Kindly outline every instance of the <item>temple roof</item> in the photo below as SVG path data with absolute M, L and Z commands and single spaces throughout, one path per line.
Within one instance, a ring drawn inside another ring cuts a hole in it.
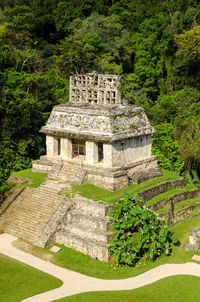
M 149 122 L 143 108 L 132 105 L 124 105 L 120 104 L 108 105 L 92 104 L 90 103 L 71 102 L 59 105 L 53 108 L 52 112 L 45 126 L 41 128 L 40 132 L 50 135 L 62 137 L 68 137 L 81 138 L 89 140 L 108 142 L 111 142 L 154 133 L 154 129 Z

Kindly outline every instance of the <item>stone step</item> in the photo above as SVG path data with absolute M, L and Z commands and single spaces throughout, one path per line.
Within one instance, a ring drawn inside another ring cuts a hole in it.
M 51 192 L 47 193 L 43 192 L 37 192 L 37 191 L 32 195 L 31 196 L 29 192 L 25 192 L 25 194 L 23 194 L 19 197 L 21 198 L 24 199 L 27 199 L 27 203 L 30 200 L 37 200 L 35 199 L 39 198 L 38 202 L 43 203 L 39 200 L 44 200 L 48 199 L 49 201 L 53 201 L 54 199 L 58 200 L 59 199 L 61 200 L 63 197 Z
M 43 209 L 47 213 L 52 212 L 52 208 L 53 204 L 52 203 L 50 204 L 43 204 L 45 203 L 39 204 L 41 203 L 35 204 L 35 203 L 30 204 L 22 203 L 23 202 L 19 203 L 16 210 L 15 211 L 19 212 L 23 211 L 25 213 L 32 211 L 31 212 L 33 211 L 37 213 L 38 211 L 38 207 L 40 207 L 40 212 Z M 49 207 L 46 206 L 48 205 Z
M 0 217 L 8 208 L 15 200 L 26 188 L 21 186 L 15 186 L 14 189 L 13 187 L 9 193 L 9 195 L 0 206 Z
M 95 240 L 99 242 L 105 243 L 109 243 L 113 238 L 113 234 L 112 232 L 108 232 L 100 231 L 96 229 L 92 229 L 91 226 L 85 226 L 77 224 L 67 224 L 62 226 L 62 231 L 67 233 L 71 233 L 79 237 L 87 239 Z
M 100 231 L 108 231 L 110 228 L 113 222 L 109 221 L 109 217 L 105 216 L 107 217 L 93 216 L 88 214 L 84 214 L 81 212 L 74 210 L 72 210 L 68 213 L 67 218 L 67 224 L 80 224 L 86 227 L 90 225 L 91 229 L 96 229 Z
M 67 163 L 65 164 L 64 164 L 58 174 L 57 178 L 60 180 L 62 180 L 69 183 L 72 183 L 77 173 L 80 168 L 80 165 L 70 164 L 71 163 Z
M 56 235 L 56 241 L 57 243 L 66 245 L 66 246 L 74 249 L 90 256 L 95 259 L 99 259 L 99 260 L 108 262 L 111 258 L 111 254 L 109 251 L 109 245 L 107 244 L 100 243 L 94 240 L 86 239 L 84 239 L 78 236 L 74 235 L 70 233 L 62 232 L 58 232 Z
M 64 167 L 60 170 L 59 175 L 65 175 L 63 174 L 70 175 L 75 175 L 77 172 L 79 168 L 78 169 L 74 169 L 74 167 Z
M 106 204 L 102 202 L 96 202 L 92 200 L 87 199 L 82 197 L 78 198 L 73 198 L 73 203 L 78 210 L 79 211 L 85 214 L 90 213 L 90 215 L 98 216 L 98 215 L 106 217 L 105 216 L 115 207 L 111 204 Z
M 71 179 L 69 178 L 74 178 L 76 174 L 77 173 L 73 173 L 65 172 L 67 173 L 64 172 L 59 174 L 59 179 L 66 178 Z
M 58 203 L 58 201 L 62 201 L 63 199 L 61 198 L 57 198 L 57 196 L 54 196 L 50 198 L 47 196 L 44 197 L 46 198 L 42 198 L 40 195 L 36 194 L 36 196 L 32 196 L 30 199 L 28 196 L 21 196 L 19 200 L 28 207 L 33 205 L 33 203 L 37 202 L 37 204 L 41 206 L 45 206 L 47 204 L 52 205 Z
M 16 199 L 3 214 L 0 218 L 0 228 L 4 231 L 26 240 L 33 243 L 41 232 L 53 214 L 56 210 L 58 206 L 63 200 L 62 196 L 57 195 L 56 189 L 52 189 L 47 187 L 41 187 L 39 188 L 26 188 Z

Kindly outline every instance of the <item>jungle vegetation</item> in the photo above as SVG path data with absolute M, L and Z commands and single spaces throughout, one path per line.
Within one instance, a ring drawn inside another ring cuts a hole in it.
M 44 151 L 44 138 L 39 132 L 40 127 L 45 124 L 53 106 L 68 101 L 68 77 L 74 73 L 82 73 L 91 72 L 95 70 L 102 73 L 114 73 L 122 76 L 122 94 L 130 103 L 142 106 L 157 131 L 153 139 L 153 151 L 158 157 L 160 165 L 166 169 L 182 173 L 194 170 L 200 175 L 200 3 L 196 0 L 159 1 L 154 0 L 13 0 L 0 0 L 0 185 L 8 178 L 11 172 L 30 167 L 32 159 L 38 158 Z

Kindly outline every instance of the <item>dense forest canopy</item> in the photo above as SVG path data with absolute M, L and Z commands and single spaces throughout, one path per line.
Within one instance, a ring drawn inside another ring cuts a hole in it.
M 44 125 L 53 106 L 60 103 L 68 101 L 68 76 L 74 73 L 82 73 L 94 71 L 105 73 L 114 73 L 122 76 L 122 95 L 131 103 L 143 106 L 149 118 L 157 131 L 153 139 L 153 148 L 154 154 L 158 155 L 159 162 L 162 167 L 179 172 L 195 170 L 200 174 L 200 3 L 196 0 L 171 0 L 165 1 L 149 0 L 1 0 L 0 5 L 0 184 L 8 177 L 11 171 L 25 168 L 31 166 L 31 160 L 37 158 L 44 153 L 44 138 L 38 132 L 41 126 Z

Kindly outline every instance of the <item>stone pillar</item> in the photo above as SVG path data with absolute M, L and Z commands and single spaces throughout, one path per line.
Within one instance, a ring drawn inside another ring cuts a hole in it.
M 59 139 L 52 136 L 47 135 L 46 138 L 46 144 L 47 156 L 51 156 L 50 157 L 58 155 L 59 151 L 58 149 L 59 147 Z
M 61 138 L 61 143 L 60 141 L 61 147 L 61 152 L 60 150 L 61 156 L 61 157 L 63 160 L 67 160 L 72 158 L 72 142 L 70 138 Z
M 113 165 L 113 148 L 112 144 L 110 144 L 104 143 L 103 146 L 103 151 L 104 165 L 107 167 L 112 167 Z
M 98 163 L 99 159 L 98 158 L 98 144 L 94 142 L 90 141 L 86 141 L 85 148 L 86 146 L 86 162 L 90 164 L 94 164 Z

